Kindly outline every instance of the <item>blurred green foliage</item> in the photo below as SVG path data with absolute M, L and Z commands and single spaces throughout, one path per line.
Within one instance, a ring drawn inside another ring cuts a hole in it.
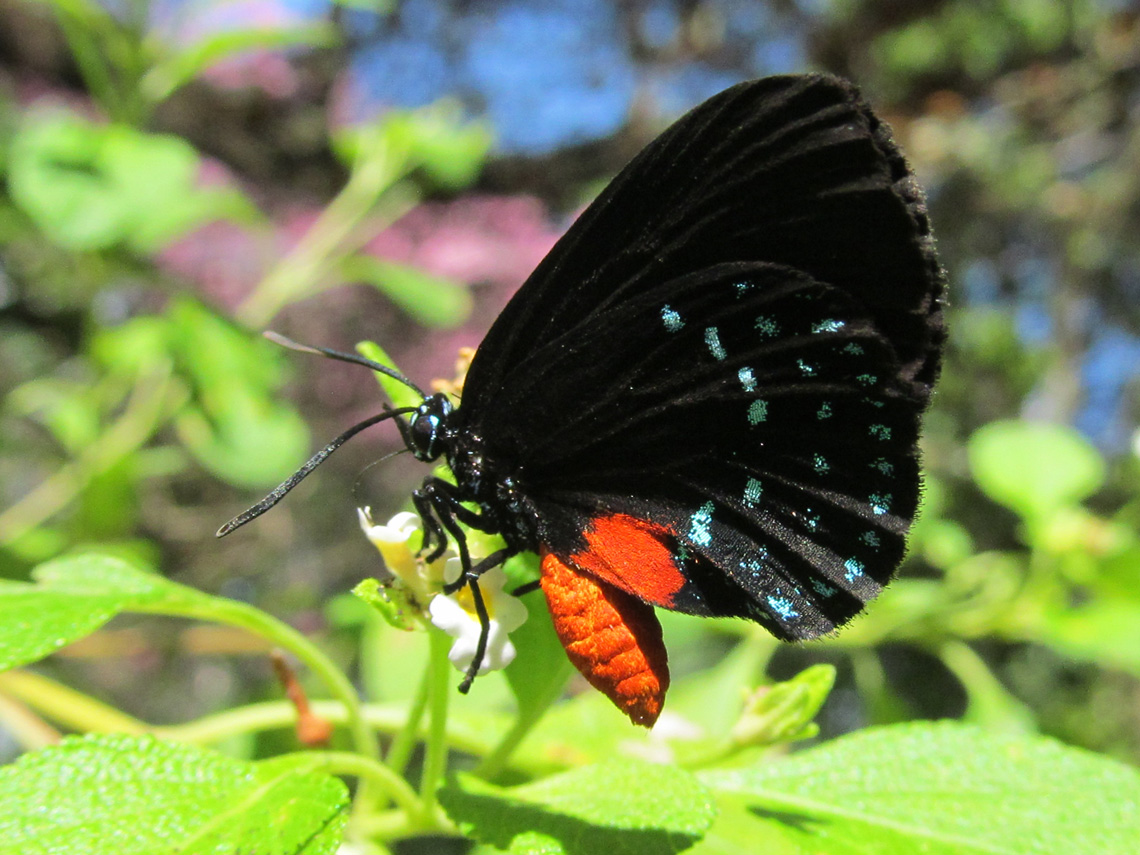
M 523 596 L 531 618 L 514 636 L 519 658 L 458 698 L 436 636 L 386 624 L 364 600 L 342 594 L 370 567 L 342 488 L 361 468 L 354 461 L 292 511 L 283 507 L 240 543 L 213 544 L 212 531 L 243 503 L 236 490 L 265 491 L 294 469 L 313 445 L 307 423 L 331 435 L 376 401 L 368 382 L 359 401 L 255 334 L 272 321 L 309 331 L 352 282 L 384 296 L 368 305 L 375 328 L 456 327 L 473 311 L 469 286 L 373 255 L 368 242 L 430 193 L 457 194 L 479 178 L 491 137 L 446 102 L 362 125 L 318 128 L 334 191 L 286 240 L 275 230 L 286 186 L 256 186 L 237 175 L 205 178 L 218 164 L 200 145 L 163 127 L 162 115 L 215 64 L 251 49 L 305 48 L 335 56 L 337 27 L 256 26 L 177 46 L 145 35 L 138 3 L 119 16 L 82 0 L 35 4 L 64 44 L 82 90 L 43 109 L 0 83 L 0 666 L 0 727 L 27 751 L 54 744 L 62 732 L 127 734 L 71 740 L 0 770 L 0 839 L 44 804 L 37 788 L 81 779 L 53 809 L 83 816 L 103 835 L 121 830 L 122 815 L 92 808 L 106 793 L 96 768 L 149 788 L 175 775 L 198 776 L 217 800 L 197 811 L 201 790 L 156 790 L 136 816 L 150 828 L 173 810 L 179 841 L 212 841 L 209 820 L 244 798 L 257 818 L 291 815 L 292 852 L 334 851 L 345 822 L 358 843 L 377 847 L 425 833 L 466 836 L 508 851 L 575 851 L 566 840 L 638 851 L 750 851 L 761 839 L 775 851 L 1137 851 L 1139 798 L 1140 724 L 1140 463 L 1134 449 L 1100 450 L 1071 427 L 1082 400 L 1081 361 L 1096 324 L 1079 325 L 1089 306 L 1136 332 L 1136 304 L 1124 284 L 1140 258 L 1140 147 L 1133 115 L 1140 86 L 1140 22 L 1099 2 L 836 2 L 812 24 L 815 51 L 832 68 L 853 74 L 889 111 L 920 175 L 936 190 L 931 203 L 955 302 L 946 370 L 926 430 L 925 502 L 902 574 L 865 616 L 835 638 L 787 650 L 746 624 L 664 616 L 676 677 L 663 726 L 648 739 L 638 735 L 594 692 L 563 698 L 571 672 L 539 593 Z M 236 295 L 180 282 L 164 265 L 164 253 L 199 228 L 227 223 L 266 240 L 255 283 Z M 304 663 L 317 714 L 337 725 L 336 750 L 283 757 L 295 717 L 260 663 L 272 644 Z M 995 271 L 995 300 L 963 300 L 967 269 L 981 259 Z M 1027 298 L 1044 305 L 1052 325 L 1047 340 L 1021 333 L 1016 303 Z M 1054 272 L 1044 293 L 1020 279 L 1025 262 L 1044 260 Z M 907 719 L 944 717 L 983 727 L 902 725 Z M 788 743 L 820 737 L 824 744 L 776 762 Z M 331 772 L 358 778 L 354 812 Z M 74 641 L 72 656 L 21 669 Z M 533 561 L 516 558 L 511 578 L 534 577 Z M 473 775 L 447 778 L 448 751 Z M 1107 754 L 1119 762 L 1047 741 L 1044 735 Z M 240 838 L 256 849 L 267 820 Z M 397 406 L 408 390 L 379 380 Z M 840 740 L 831 737 L 871 724 L 886 727 Z M 901 777 L 914 785 L 885 811 Z M 367 357 L 392 365 L 382 349 L 362 344 Z M 132 681 L 121 677 L 124 660 L 145 671 Z M 649 771 L 632 753 L 672 763 Z M 268 615 L 288 614 L 313 640 Z M 172 633 L 171 616 L 203 623 Z M 228 761 L 210 745 L 246 756 Z

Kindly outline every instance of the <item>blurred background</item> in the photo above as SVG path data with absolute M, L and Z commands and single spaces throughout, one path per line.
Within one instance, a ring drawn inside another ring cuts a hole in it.
M 840 679 L 820 718 L 825 736 L 907 718 L 962 717 L 994 728 L 1041 732 L 1134 762 L 1140 761 L 1140 170 L 1140 11 L 1126 0 L 396 0 L 389 2 L 125 0 L 0 3 L 0 578 L 23 580 L 37 563 L 80 548 L 112 552 L 191 585 L 257 604 L 323 640 L 380 698 L 398 698 L 414 681 L 347 590 L 381 566 L 358 528 L 354 506 L 368 503 L 381 519 L 402 508 L 425 471 L 406 455 L 370 465 L 401 446 L 386 426 L 355 439 L 273 512 L 221 542 L 212 533 L 346 427 L 378 411 L 383 397 L 366 370 L 279 350 L 257 335 L 269 326 L 303 342 L 350 351 L 363 338 L 379 342 L 417 383 L 452 377 L 459 347 L 474 346 L 507 300 L 576 214 L 641 146 L 688 108 L 735 82 L 766 74 L 824 70 L 851 77 L 893 127 L 926 189 L 951 291 L 951 335 L 944 376 L 926 427 L 926 504 L 898 583 L 837 639 L 797 647 L 766 646 L 746 660 L 749 681 L 788 677 L 813 661 L 836 664 Z M 263 651 L 220 628 L 125 619 L 56 657 L 41 670 L 155 723 L 174 722 L 277 693 Z M 709 669 L 736 656 L 739 627 L 679 618 L 666 622 L 676 671 L 697 698 Z M 0 759 L 17 751 L 0 723 Z

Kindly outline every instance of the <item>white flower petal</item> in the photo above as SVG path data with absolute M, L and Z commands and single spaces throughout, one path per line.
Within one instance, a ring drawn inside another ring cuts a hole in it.
M 522 625 L 527 616 L 527 609 L 520 601 L 503 590 L 507 578 L 501 567 L 485 572 L 479 581 L 489 620 L 487 647 L 478 671 L 479 675 L 505 667 L 515 658 L 517 652 L 507 634 Z M 432 623 L 457 639 L 449 652 L 449 659 L 458 670 L 465 671 L 470 667 L 478 647 L 481 626 L 470 589 L 465 588 L 451 595 L 439 595 L 432 599 L 429 610 Z M 457 579 L 459 571 L 457 559 L 448 562 L 447 576 Z
M 428 606 L 432 624 L 452 636 L 459 637 L 468 631 L 470 624 L 474 623 L 475 627 L 479 628 L 478 621 L 472 621 L 470 614 L 461 606 L 454 595 L 436 595 Z
M 442 585 L 443 557 L 430 565 L 425 563 L 409 544 L 414 535 L 422 529 L 422 521 L 418 514 L 409 512 L 398 513 L 384 525 L 374 524 L 369 507 L 357 508 L 361 529 L 380 553 L 387 569 L 404 587 L 410 599 L 418 603 L 425 603 Z

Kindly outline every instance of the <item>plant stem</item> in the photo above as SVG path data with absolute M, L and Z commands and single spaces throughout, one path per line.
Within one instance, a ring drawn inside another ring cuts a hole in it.
M 968 704 L 964 718 L 989 729 L 1020 733 L 1032 733 L 1037 729 L 1034 717 L 1030 710 L 1005 688 L 984 659 L 967 644 L 961 641 L 951 640 L 942 643 L 936 651 L 942 661 L 962 684 L 966 691 Z
M 216 713 L 182 724 L 157 727 L 140 726 L 161 738 L 203 745 L 217 743 L 239 735 L 286 728 L 295 724 L 296 710 L 291 704 L 282 699 L 251 704 Z M 363 708 L 364 719 L 372 731 L 395 734 L 402 730 L 408 717 L 408 708 L 399 704 L 366 704 Z M 458 729 L 448 733 L 447 742 L 450 747 L 469 755 L 478 756 L 488 751 L 488 745 L 477 737 L 470 729 Z M 311 703 L 314 714 L 335 724 L 344 724 L 348 717 L 345 709 L 339 701 L 319 700 Z
M 17 699 L 53 722 L 67 729 L 83 732 L 113 732 L 133 734 L 141 734 L 150 730 L 147 724 L 79 691 L 36 673 L 23 670 L 13 670 L 0 674 L 0 692 Z
M 441 631 L 430 629 L 429 634 L 430 643 L 429 676 L 429 730 L 425 750 L 425 756 L 419 792 L 426 812 L 434 811 L 436 793 L 446 769 L 448 750 L 446 739 L 446 729 L 450 691 L 448 651 L 451 644 L 451 638 Z
M 388 766 L 395 771 L 402 774 L 405 770 L 419 734 L 421 721 L 428 702 L 431 682 L 431 671 L 429 667 L 422 676 L 404 725 L 393 741 L 385 759 Z
M 258 609 L 240 602 L 219 598 L 210 598 L 208 605 L 186 604 L 167 601 L 150 607 L 145 604 L 131 610 L 196 618 L 245 628 L 267 639 L 290 652 L 305 664 L 343 706 L 346 711 L 346 722 L 355 748 L 363 756 L 374 759 L 380 758 L 377 742 L 363 717 L 361 700 L 346 675 L 311 641 L 287 624 Z
M 61 737 L 60 732 L 53 728 L 24 704 L 0 692 L 0 725 L 24 751 L 35 751 L 57 743 Z
M 379 228 L 392 222 L 416 204 L 420 196 L 411 185 L 395 184 L 408 170 L 406 158 L 380 141 L 375 143 L 359 158 L 345 187 L 322 212 L 298 243 L 262 280 L 256 288 L 237 309 L 235 314 L 244 323 L 253 328 L 263 327 L 286 305 L 312 295 L 320 290 L 322 279 L 336 259 L 356 250 Z M 385 205 L 382 218 L 366 236 L 354 235 L 363 219 L 375 208 L 382 195 Z
M 335 751 L 307 751 L 295 756 L 314 761 L 327 771 L 335 775 L 349 774 L 361 778 L 362 786 L 366 782 L 372 785 L 369 789 L 378 789 L 386 794 L 405 813 L 419 823 L 431 823 L 431 814 L 425 811 L 417 794 L 404 778 L 394 772 L 386 765 L 376 760 L 364 757 L 356 753 Z
M 112 120 L 122 120 L 122 96 L 111 74 L 111 61 L 107 56 L 105 47 L 110 40 L 108 31 L 110 15 L 101 9 L 97 15 L 85 14 L 88 10 L 79 4 L 71 2 L 57 2 L 53 4 L 60 28 L 90 93 Z

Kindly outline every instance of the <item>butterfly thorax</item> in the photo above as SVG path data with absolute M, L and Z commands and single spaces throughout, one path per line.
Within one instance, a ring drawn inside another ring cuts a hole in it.
M 467 430 L 456 432 L 446 444 L 446 459 L 458 486 L 463 500 L 477 504 L 485 526 L 484 531 L 500 534 L 515 551 L 533 550 L 537 541 L 533 521 L 534 514 L 529 510 L 515 470 L 489 454 L 481 433 Z

